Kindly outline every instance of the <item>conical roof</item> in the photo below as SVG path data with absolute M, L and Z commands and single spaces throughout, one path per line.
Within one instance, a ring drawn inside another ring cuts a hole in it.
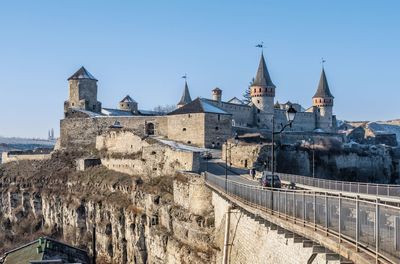
M 127 103 L 134 102 L 132 103 L 136 102 L 136 101 L 132 99 L 129 95 L 127 95 L 119 102 L 123 103 L 124 102 L 129 102 Z
M 262 52 L 256 76 L 252 85 L 262 86 L 271 87 L 275 88 L 276 87 L 273 83 L 270 77 L 265 61 L 263 54 Z
M 324 69 L 323 67 L 321 74 L 317 90 L 313 98 L 318 98 L 316 97 L 323 98 L 328 98 L 326 97 L 334 98 L 330 91 L 325 73 Z
M 190 103 L 192 101 L 189 91 L 187 82 L 185 80 L 185 84 L 184 91 L 180 100 L 178 103 L 178 105 L 184 105 Z
M 82 79 L 89 79 L 98 81 L 97 80 L 92 74 L 91 74 L 82 66 L 81 68 L 70 77 L 69 76 L 68 80 L 75 79 L 73 80 Z

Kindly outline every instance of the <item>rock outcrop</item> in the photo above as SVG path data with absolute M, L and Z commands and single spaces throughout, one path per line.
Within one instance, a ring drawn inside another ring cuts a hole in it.
M 92 168 L 83 172 L 76 172 L 75 165 L 76 153 L 56 152 L 50 161 L 26 161 L 19 164 L 11 163 L 0 166 L 0 247 L 2 251 L 14 247 L 38 235 L 44 234 L 52 236 L 87 250 L 91 253 L 92 233 L 95 227 L 97 241 L 96 246 L 98 259 L 97 263 L 207 263 L 214 262 L 216 248 L 213 244 L 213 217 L 210 199 L 207 188 L 193 190 L 192 184 L 202 184 L 203 179 L 197 174 L 179 173 L 173 176 L 141 178 L 109 170 L 102 166 Z M 184 204 L 181 198 L 187 194 L 202 197 L 202 202 L 192 205 Z M 199 214 L 207 211 L 207 216 Z

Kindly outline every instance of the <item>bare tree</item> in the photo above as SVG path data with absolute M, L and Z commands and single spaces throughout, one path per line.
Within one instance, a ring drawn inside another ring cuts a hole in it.
M 176 106 L 174 105 L 159 105 L 155 107 L 154 107 L 153 111 L 157 112 L 163 115 L 168 114 L 170 112 L 171 112 L 176 109 Z

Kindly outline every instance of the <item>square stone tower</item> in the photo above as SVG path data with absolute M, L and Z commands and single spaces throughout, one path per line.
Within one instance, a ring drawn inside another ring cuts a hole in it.
M 64 114 L 70 109 L 74 109 L 85 110 L 93 112 L 100 113 L 101 111 L 101 102 L 97 102 L 97 79 L 92 75 L 83 67 L 82 67 L 68 79 L 69 85 L 69 100 L 64 102 Z

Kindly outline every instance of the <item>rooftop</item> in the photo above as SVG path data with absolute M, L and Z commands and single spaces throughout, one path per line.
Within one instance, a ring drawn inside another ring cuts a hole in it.
M 193 101 L 167 114 L 170 115 L 175 115 L 193 113 L 207 113 L 224 114 L 228 115 L 230 114 L 226 112 L 218 107 L 215 106 L 209 103 L 206 99 L 198 98 Z
M 81 68 L 70 77 L 69 76 L 68 81 L 70 80 L 85 79 L 89 79 L 97 81 L 97 79 L 91 74 L 82 66 Z
M 326 97 L 333 98 L 335 97 L 331 94 L 329 87 L 324 69 L 322 69 L 322 70 L 318 86 L 317 90 L 313 98 L 322 97 L 322 98 Z
M 7 264 L 36 263 L 42 263 L 46 260 L 53 260 L 53 262 L 62 263 L 89 264 L 90 262 L 87 252 L 83 250 L 63 243 L 47 237 L 42 237 L 22 246 L 10 251 L 6 252 L 4 256 L 3 264 Z

